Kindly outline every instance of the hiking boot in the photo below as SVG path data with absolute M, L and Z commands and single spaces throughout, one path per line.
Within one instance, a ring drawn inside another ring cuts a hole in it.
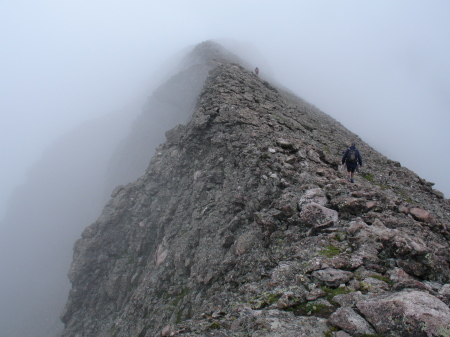
M 353 183 L 354 183 L 354 179 L 350 179 L 350 182 Z

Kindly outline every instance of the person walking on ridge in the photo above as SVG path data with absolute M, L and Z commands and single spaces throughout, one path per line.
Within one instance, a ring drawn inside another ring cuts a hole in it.
M 256 66 L 255 71 L 256 77 L 259 77 L 259 68 L 257 67 Z
M 348 176 L 351 183 L 354 183 L 354 173 L 358 165 L 358 162 L 361 167 L 362 167 L 362 160 L 361 156 L 359 152 L 356 148 L 356 144 L 352 143 L 350 147 L 346 150 L 342 158 L 342 164 L 346 164 Z

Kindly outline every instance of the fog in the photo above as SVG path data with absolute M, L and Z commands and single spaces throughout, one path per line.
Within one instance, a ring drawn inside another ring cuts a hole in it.
M 448 137 L 450 89 L 449 43 L 450 25 L 447 15 L 450 5 L 447 1 L 379 1 L 370 3 L 354 1 L 284 1 L 276 4 L 269 1 L 172 1 L 163 4 L 145 1 L 41 1 L 18 1 L 0 1 L 0 74 L 1 145 L 2 173 L 0 177 L 0 216 L 5 212 L 7 199 L 14 187 L 25 181 L 27 170 L 50 142 L 84 120 L 118 109 L 152 86 L 152 80 L 163 63 L 182 48 L 209 39 L 227 38 L 250 44 L 261 53 L 278 81 L 337 119 L 385 155 L 400 162 L 428 180 L 436 183 L 436 187 L 448 195 L 450 191 L 450 181 L 444 176 L 450 156 L 446 153 L 450 142 Z M 260 66 L 262 76 L 267 70 Z
M 450 5 L 449 1 L 378 1 L 374 2 L 348 1 L 173 1 L 161 3 L 139 0 L 125 2 L 113 0 L 107 1 L 4 1 L 0 1 L 0 112 L 1 116 L 0 131 L 2 167 L 0 178 L 0 219 L 6 218 L 9 211 L 24 206 L 24 212 L 38 214 L 39 202 L 32 202 L 58 190 L 55 186 L 27 184 L 36 172 L 50 179 L 54 173 L 46 163 L 46 154 L 64 152 L 64 145 L 86 141 L 87 160 L 105 144 L 109 143 L 102 156 L 110 154 L 113 144 L 126 134 L 129 124 L 147 97 L 172 72 L 173 60 L 188 47 L 209 39 L 215 39 L 260 69 L 260 76 L 269 76 L 336 119 L 380 152 L 414 171 L 425 179 L 436 183 L 435 188 L 450 196 L 450 181 L 446 176 L 450 162 L 449 148 L 450 102 L 450 23 L 448 16 Z M 53 231 L 51 236 L 41 233 L 43 243 L 58 242 L 59 246 L 71 246 L 80 233 L 75 231 L 66 237 L 63 232 Z M 84 138 L 70 137 L 86 123 L 98 126 Z M 30 204 L 19 204 L 10 196 L 25 190 L 30 197 Z M 75 162 L 52 163 L 74 175 L 78 171 Z M 64 183 L 55 197 L 55 208 L 70 207 L 64 203 Z M 20 237 L 21 231 L 5 221 L 0 225 L 4 235 L 14 232 Z M 44 224 L 37 221 L 30 233 L 23 233 L 24 238 L 35 236 Z M 115 114 L 117 123 L 99 126 L 110 114 Z M 89 172 L 82 171 L 77 178 L 91 184 Z M 88 226 L 98 214 L 89 214 L 82 217 Z M 30 244 L 29 251 L 21 252 L 22 256 L 33 255 L 34 246 Z M 59 267 L 64 276 L 69 269 L 68 265 Z M 8 264 L 14 265 L 16 261 L 13 255 L 8 258 Z M 102 167 L 92 167 L 92 172 L 101 172 Z M 28 287 L 27 282 L 21 282 L 16 287 Z M 9 310 L 1 305 L 0 312 Z M 35 259 L 50 259 L 44 255 Z M 0 288 L 0 294 L 10 290 Z M 18 278 L 22 276 L 17 265 Z

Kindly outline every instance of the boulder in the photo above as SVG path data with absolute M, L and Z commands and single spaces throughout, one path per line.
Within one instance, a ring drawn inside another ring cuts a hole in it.
M 439 199 L 444 199 L 444 193 L 441 192 L 441 191 L 434 189 L 432 189 L 432 193 Z
M 362 282 L 368 290 L 372 293 L 380 293 L 388 291 L 390 287 L 387 283 L 383 281 L 373 277 L 368 277 L 364 279 L 363 278 Z
M 320 288 L 316 288 L 314 289 L 313 289 L 306 294 L 306 300 L 311 301 L 317 300 L 319 298 L 326 296 L 326 294 L 324 290 Z
M 314 202 L 303 207 L 303 208 L 300 214 L 300 219 L 301 223 L 309 227 L 316 228 L 322 228 L 332 226 L 338 221 L 338 212 L 328 208 L 322 206 Z
M 366 200 L 362 198 L 356 198 L 350 197 L 344 196 L 346 197 L 342 197 L 338 198 L 332 202 L 333 208 L 337 208 L 340 212 L 346 213 L 354 215 L 359 215 L 368 211 L 366 203 Z
M 309 317 L 305 316 L 295 317 L 293 313 L 276 310 L 268 310 L 262 312 L 257 318 L 255 323 L 257 330 L 252 335 L 252 337 L 294 336 L 323 337 L 325 333 L 329 330 L 326 319 L 315 317 Z
M 430 213 L 427 211 L 420 208 L 414 207 L 409 210 L 409 212 L 415 220 L 422 222 L 426 222 L 430 221 L 431 217 Z
M 283 263 L 282 263 L 276 267 L 273 271 L 271 276 L 271 280 L 272 284 L 279 285 L 287 285 L 295 279 L 295 275 L 296 271 L 291 264 Z
M 315 203 L 324 206 L 327 204 L 328 200 L 326 196 L 324 191 L 320 188 L 314 188 L 306 191 L 301 197 L 298 202 L 298 208 L 301 210 L 303 206 L 314 202 Z
M 337 269 L 327 268 L 327 269 L 315 271 L 311 274 L 314 277 L 325 284 L 326 286 L 334 288 L 338 287 L 339 285 L 347 283 L 349 280 L 353 278 L 353 273 Z
M 364 299 L 364 295 L 359 291 L 355 291 L 345 294 L 341 294 L 337 295 L 332 298 L 332 301 L 338 304 L 342 307 L 354 307 L 356 303 L 363 300 Z
M 369 323 L 352 309 L 348 307 L 343 307 L 334 312 L 329 318 L 329 323 L 342 329 L 348 333 L 353 336 L 370 335 L 374 335 L 375 333 L 374 329 L 369 325 Z
M 295 141 L 292 141 L 284 139 L 279 139 L 276 141 L 278 146 L 284 149 L 292 151 L 297 151 L 298 149 L 295 143 Z
M 442 286 L 442 287 L 439 291 L 439 296 L 440 296 L 447 302 L 445 303 L 450 303 L 450 284 L 446 284 Z
M 345 332 L 346 331 L 340 330 L 342 331 L 335 332 L 333 336 L 334 337 L 353 337 Z
M 429 337 L 440 336 L 450 336 L 450 308 L 444 303 L 437 298 L 425 292 L 413 290 L 415 291 L 404 291 L 392 294 L 375 296 L 368 300 L 359 302 L 355 305 L 364 316 L 375 328 L 378 334 L 394 336 Z

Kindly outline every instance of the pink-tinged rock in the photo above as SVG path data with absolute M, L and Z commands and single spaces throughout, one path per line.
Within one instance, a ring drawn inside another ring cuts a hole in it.
M 334 210 L 324 207 L 314 202 L 303 207 L 300 216 L 301 221 L 306 225 L 312 227 L 319 227 L 328 224 L 332 225 L 338 221 L 338 212 Z
M 400 233 L 391 239 L 391 243 L 396 249 L 396 254 L 400 256 L 404 256 L 405 255 L 409 257 L 418 255 L 422 256 L 430 252 L 430 248 L 428 248 L 424 240 L 419 237 L 409 235 L 405 233 Z
M 367 200 L 366 205 L 367 210 L 371 210 L 375 208 L 377 206 L 377 202 L 375 201 L 368 201 Z
M 352 255 L 349 260 L 348 268 L 352 270 L 353 270 L 361 266 L 364 262 L 363 260 L 364 256 L 361 254 L 355 254 L 357 255 Z
M 339 202 L 337 206 L 340 212 L 351 213 L 349 214 L 357 215 L 363 213 L 367 211 L 366 204 L 366 200 L 358 198 L 345 197 L 347 198 L 342 198 L 341 202 Z
M 399 206 L 398 210 L 399 212 L 407 215 L 408 213 L 409 215 L 409 209 L 407 207 L 403 206 Z
M 341 307 L 329 317 L 329 322 L 345 331 L 351 335 L 359 336 L 364 334 L 367 335 L 374 335 L 375 332 L 368 322 L 364 319 L 352 309 L 348 307 Z
M 412 280 L 414 279 L 402 269 L 396 267 L 391 270 L 388 271 L 387 274 L 392 282 L 397 283 Z
M 356 198 L 360 198 L 363 197 L 363 196 L 365 192 L 360 190 L 361 191 L 355 191 L 351 192 L 351 196 Z
M 345 270 L 351 267 L 351 265 L 349 261 L 349 257 L 347 256 L 336 256 L 334 257 L 326 260 L 330 267 L 337 269 L 343 269 Z
M 345 332 L 346 331 L 341 330 L 342 331 L 335 332 L 333 337 L 353 337 Z
M 397 293 L 386 295 L 381 295 L 373 297 L 369 300 L 358 302 L 356 306 L 363 315 L 369 321 L 379 334 L 392 336 L 417 337 L 444 337 L 450 335 L 450 309 L 447 305 L 437 298 L 425 292 L 413 290 L 415 291 L 404 291 Z
M 285 161 L 287 163 L 291 164 L 295 163 L 297 159 L 295 155 L 291 155 L 287 157 Z
M 235 250 L 235 254 L 239 256 L 251 250 L 260 239 L 260 232 L 258 231 L 252 230 L 254 231 L 250 231 L 246 232 L 240 236 L 237 240 L 235 244 L 236 245 Z
M 165 337 L 170 336 L 172 331 L 172 327 L 169 325 L 168 325 L 164 327 L 161 332 L 161 336 Z
M 347 232 L 351 235 L 353 236 L 357 234 L 360 231 L 367 228 L 368 226 L 365 222 L 358 218 L 356 221 L 354 221 L 350 222 L 348 229 L 347 227 Z
M 370 293 L 380 293 L 388 291 L 390 288 L 389 284 L 381 280 L 371 277 L 366 277 L 362 282 L 368 289 Z
M 375 220 L 373 224 L 369 226 L 361 220 L 357 218 L 357 220 L 350 223 L 350 226 L 347 230 L 348 233 L 356 238 L 359 243 L 361 244 L 368 241 L 373 242 L 387 242 L 396 236 L 398 232 L 394 230 L 388 228 L 378 219 Z
M 339 286 L 340 284 L 344 284 L 348 282 L 349 280 L 353 278 L 353 273 L 336 269 L 331 268 L 327 268 L 327 269 L 316 271 L 311 274 L 314 277 L 318 279 L 327 285 L 327 286 L 335 288 Z
M 359 291 L 354 291 L 356 292 L 352 292 L 345 294 L 341 294 L 337 295 L 332 298 L 332 301 L 339 304 L 342 307 L 352 307 L 358 302 L 363 300 L 364 299 L 364 295 Z
M 413 217 L 416 220 L 422 222 L 428 222 L 431 218 L 431 216 L 429 212 L 425 210 L 418 208 L 411 208 L 409 211 L 409 212 Z
M 308 261 L 303 271 L 305 273 L 310 273 L 314 271 L 324 269 L 330 267 L 326 261 L 328 260 L 326 257 L 322 256 L 317 256 Z
M 319 168 L 316 170 L 316 174 L 320 176 L 325 176 L 326 174 L 326 170 L 323 168 Z
M 313 301 L 321 297 L 327 296 L 324 290 L 320 288 L 315 288 L 306 294 L 306 299 L 309 301 Z
M 439 291 L 439 295 L 446 299 L 449 303 L 450 301 L 450 284 L 445 284 Z
M 408 288 L 410 289 L 427 290 L 427 288 L 423 283 L 413 279 L 409 279 L 411 280 L 406 280 L 398 283 L 394 285 L 393 289 L 397 291 L 399 291 Z
M 329 168 L 319 168 L 316 170 L 316 174 L 322 177 L 324 177 L 328 179 L 334 178 L 335 174 L 335 171 L 333 169 Z

